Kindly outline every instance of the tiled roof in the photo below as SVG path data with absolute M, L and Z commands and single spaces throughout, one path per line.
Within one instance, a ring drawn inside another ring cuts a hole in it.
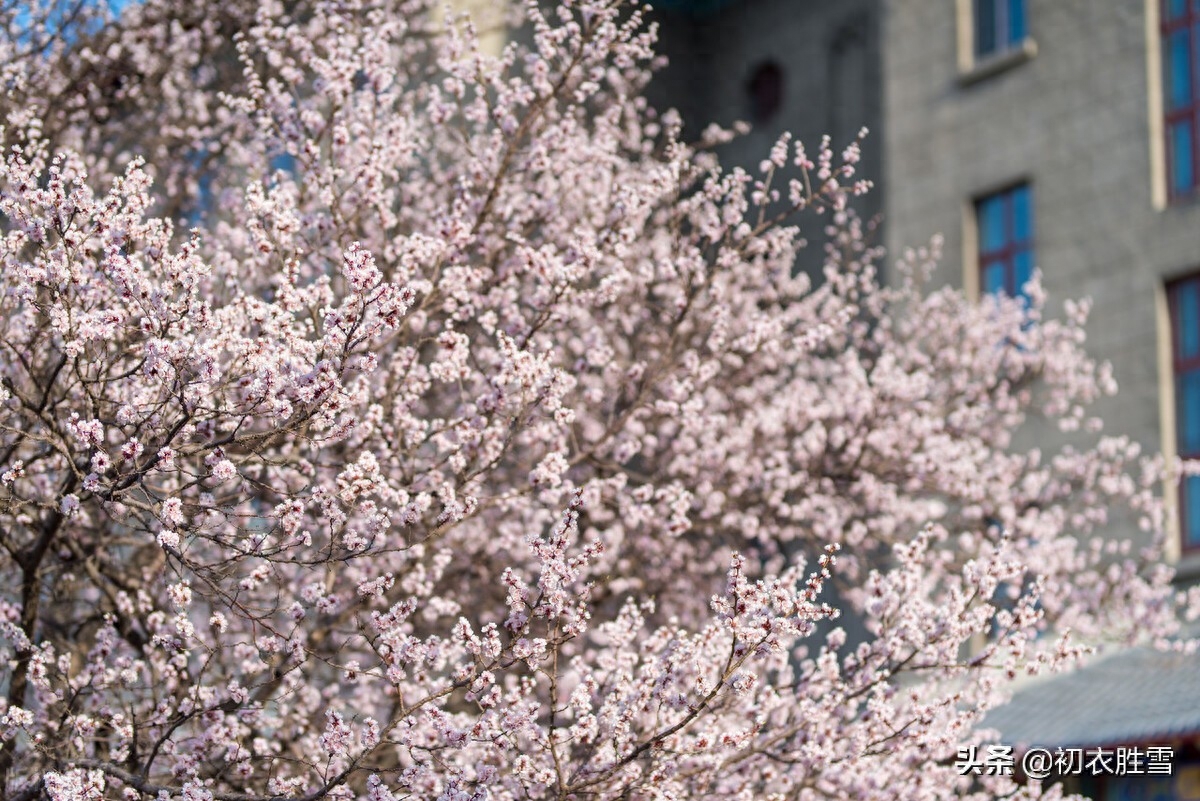
M 1200 734 L 1200 655 L 1184 655 L 1139 648 L 1117 652 L 1068 675 L 1057 676 L 1018 691 L 1010 703 L 989 713 L 982 726 L 1000 731 L 1002 741 L 1020 746 L 1081 747 L 1170 740 L 1179 736 Z

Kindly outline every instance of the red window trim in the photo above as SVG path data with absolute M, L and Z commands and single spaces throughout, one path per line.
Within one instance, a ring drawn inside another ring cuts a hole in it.
M 1015 207 L 1011 197 L 1007 197 L 1004 202 L 1004 246 L 985 251 L 980 243 L 978 251 L 978 267 L 980 287 L 984 286 L 984 276 L 988 267 L 998 263 L 1002 266 L 1004 291 L 1010 297 L 1017 297 L 1019 288 L 1016 284 L 1016 259 L 1017 255 L 1031 251 L 1033 247 L 1033 236 L 1017 241 L 1015 233 L 1016 228 Z M 1024 187 L 1029 194 L 1030 212 L 1029 230 L 1033 231 L 1032 186 L 1028 181 L 1021 181 L 977 197 L 974 202 L 976 217 L 977 236 L 982 242 L 982 227 L 979 217 L 980 206 L 987 200 L 1012 194 L 1015 190 Z
M 1167 41 L 1171 34 L 1183 29 L 1189 32 L 1191 61 L 1190 65 L 1192 93 L 1191 102 L 1179 108 L 1167 110 L 1167 80 L 1163 81 L 1163 100 L 1164 116 L 1163 135 L 1166 158 L 1168 202 L 1177 202 L 1189 200 L 1200 195 L 1200 33 L 1197 28 L 1200 24 L 1200 11 L 1195 0 L 1185 0 L 1185 9 L 1178 17 L 1168 20 L 1168 7 L 1171 0 L 1160 0 L 1160 27 L 1161 67 L 1166 74 Z M 1191 148 L 1192 178 L 1191 186 L 1181 191 L 1174 186 L 1171 128 L 1176 123 L 1190 120 L 1192 124 Z
M 1200 291 L 1200 273 L 1193 273 L 1173 279 L 1166 284 L 1168 303 L 1169 320 L 1171 329 L 1172 391 L 1177 405 L 1179 397 L 1179 378 L 1182 373 L 1200 369 L 1200 354 L 1185 358 L 1179 355 L 1181 351 L 1180 330 L 1180 318 L 1178 306 L 1178 288 L 1186 284 L 1194 283 Z M 1189 537 L 1185 527 L 1188 516 L 1187 498 L 1185 481 L 1181 480 L 1178 489 L 1178 513 L 1179 539 L 1181 550 L 1186 553 L 1200 552 L 1200 537 Z M 1179 435 L 1181 420 L 1181 410 L 1176 407 L 1174 436 L 1177 457 L 1183 459 L 1200 458 L 1200 450 L 1184 452 L 1180 444 Z

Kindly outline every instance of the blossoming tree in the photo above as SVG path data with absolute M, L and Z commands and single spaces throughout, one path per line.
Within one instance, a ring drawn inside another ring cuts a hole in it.
M 655 35 L 637 10 L 609 0 L 580 0 L 514 10 L 525 30 L 496 56 L 481 51 L 473 26 L 419 0 L 260 3 L 148 0 L 111 19 L 95 6 L 6 6 L 0 216 L 0 791 L 5 799 L 575 799 L 1036 797 L 1056 793 L 1001 777 L 959 777 L 952 760 L 1016 675 L 1073 666 L 1083 642 L 1172 636 L 1177 605 L 1155 549 L 1164 527 L 1155 468 L 1126 440 L 1102 437 L 1084 409 L 1114 383 L 1081 349 L 1086 304 L 1069 305 L 1065 322 L 1042 320 L 1042 301 L 971 304 L 954 291 L 925 288 L 935 252 L 915 252 L 892 268 L 887 286 L 846 199 L 867 188 L 854 177 L 859 142 L 805 148 L 783 137 L 756 172 L 720 169 L 708 149 L 726 133 L 687 142 L 673 113 L 658 114 L 641 99 Z M 829 226 L 833 241 L 819 288 L 790 273 L 803 226 Z M 1014 449 L 1012 436 L 1031 416 L 1079 433 L 1079 446 L 1052 453 Z M 1143 526 L 1137 546 L 1089 539 L 1115 509 Z M 862 630 L 847 640 L 839 613 Z

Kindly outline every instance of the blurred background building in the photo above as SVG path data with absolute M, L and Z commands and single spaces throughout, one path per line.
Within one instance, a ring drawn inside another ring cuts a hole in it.
M 696 134 L 712 121 L 727 127 L 740 120 L 751 124 L 751 131 L 721 149 L 722 162 L 754 168 L 786 130 L 813 151 L 822 136 L 828 134 L 839 152 L 865 126 L 871 131 L 859 166 L 862 175 L 878 182 L 882 176 L 883 151 L 878 133 L 883 107 L 881 20 L 879 0 L 657 0 L 654 5 L 661 23 L 659 50 L 670 62 L 650 86 L 651 97 L 660 108 L 675 107 L 682 114 L 686 130 Z M 798 268 L 817 276 L 821 270 L 823 234 L 818 228 L 803 231 L 811 246 L 800 253 Z M 877 216 L 885 199 L 880 191 L 856 199 L 856 208 L 866 220 Z
M 1051 315 L 1069 298 L 1092 298 L 1089 351 L 1113 364 L 1121 394 L 1097 407 L 1109 433 L 1129 435 L 1148 452 L 1200 458 L 1200 0 L 658 0 L 654 4 L 669 65 L 650 88 L 657 105 L 678 107 L 693 134 L 710 122 L 749 121 L 755 128 L 722 152 L 724 163 L 755 166 L 785 129 L 812 146 L 827 132 L 840 149 L 865 125 L 870 129 L 861 170 L 877 187 L 857 208 L 867 218 L 882 213 L 881 238 L 893 254 L 942 234 L 945 255 L 939 277 L 975 297 L 992 292 L 1020 294 L 1034 267 L 1041 269 Z M 1057 746 L 1172 744 L 1177 758 L 1172 776 L 1137 775 L 1094 780 L 1082 787 L 1099 799 L 1200 799 L 1200 659 L 1127 651 L 1111 656 L 1079 673 L 1031 686 L 991 719 L 1012 743 Z M 1200 579 L 1200 477 L 1167 497 L 1174 509 L 1169 554 L 1182 584 Z M 818 273 L 821 233 L 804 231 L 811 243 L 797 268 Z

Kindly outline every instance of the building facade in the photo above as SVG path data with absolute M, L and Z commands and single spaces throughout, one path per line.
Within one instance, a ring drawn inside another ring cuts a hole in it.
M 1200 355 L 1200 317 L 1189 278 L 1200 275 L 1200 201 L 1195 172 L 1200 2 L 1182 0 L 893 0 L 884 4 L 882 46 L 885 240 L 891 249 L 923 242 L 937 232 L 945 238 L 945 267 L 939 276 L 976 296 L 989 291 L 1017 292 L 1032 265 L 1040 269 L 1052 313 L 1059 313 L 1063 299 L 1087 297 L 1093 301 L 1088 350 L 1112 363 L 1121 392 L 1098 409 L 1111 432 L 1130 435 L 1149 451 L 1200 456 L 1200 387 L 1191 388 L 1192 357 Z M 1180 523 L 1172 537 L 1173 558 L 1185 578 L 1200 573 L 1200 483 L 1192 481 L 1181 494 Z
M 1200 130 L 1200 0 L 886 0 L 883 6 L 881 61 L 884 168 L 881 184 L 888 248 L 894 250 L 941 234 L 945 239 L 943 279 L 977 297 L 988 292 L 1019 294 L 1032 266 L 1039 268 L 1052 315 L 1067 298 L 1090 297 L 1089 352 L 1112 363 L 1121 393 L 1097 406 L 1109 432 L 1128 435 L 1150 452 L 1200 457 L 1200 183 L 1197 170 Z M 1200 660 L 1136 651 L 1111 655 L 1079 673 L 1031 686 L 987 721 L 1017 744 L 1132 752 L 1149 743 L 1171 743 L 1177 755 L 1174 775 L 1128 775 L 1076 780 L 1075 787 L 1101 799 L 1200 799 L 1199 719 L 1200 700 L 1183 691 L 1200 676 Z M 1182 583 L 1200 577 L 1200 479 L 1188 479 L 1179 493 L 1166 493 L 1175 510 L 1168 548 Z
M 861 171 L 878 186 L 858 207 L 866 218 L 882 213 L 882 237 L 890 252 L 925 244 L 937 233 L 944 238 L 944 260 L 936 280 L 958 286 L 973 298 L 990 291 L 1017 294 L 1036 267 L 1055 315 L 1065 299 L 1092 299 L 1089 352 L 1113 363 L 1121 394 L 1098 406 L 1110 432 L 1131 436 L 1149 452 L 1200 457 L 1200 0 L 710 0 L 659 0 L 663 50 L 672 64 L 651 86 L 661 105 L 676 105 L 694 133 L 710 122 L 750 121 L 754 129 L 721 152 L 725 164 L 755 165 L 784 129 L 810 144 L 829 132 L 836 143 L 849 141 L 861 125 L 870 128 Z M 1183 489 L 1171 557 L 1184 577 L 1200 578 L 1200 483 L 1198 478 Z M 820 260 L 820 247 L 809 247 L 801 259 Z
M 960 287 L 972 298 L 991 292 L 1019 295 L 1034 269 L 1040 270 L 1051 316 L 1060 315 L 1064 299 L 1091 298 L 1088 352 L 1112 363 L 1121 393 L 1096 405 L 1108 433 L 1128 435 L 1147 451 L 1200 459 L 1200 0 L 706 0 L 660 0 L 665 51 L 674 62 L 657 87 L 697 131 L 705 122 L 757 121 L 756 132 L 725 151 L 725 162 L 753 165 L 783 129 L 811 143 L 827 132 L 844 141 L 862 124 L 871 128 L 864 173 L 878 185 L 863 213 L 883 212 L 883 240 L 892 254 L 943 236 L 943 264 L 935 280 Z M 1165 659 L 1134 652 L 1018 695 L 1008 711 L 993 719 L 1017 741 L 1050 745 L 1065 730 L 1079 746 L 1096 727 L 1080 700 L 1098 688 L 1110 699 L 1161 687 L 1162 714 L 1120 715 L 1097 745 L 1169 739 L 1186 756 L 1178 777 L 1093 782 L 1082 788 L 1099 798 L 1200 799 L 1200 717 L 1180 723 L 1178 689 L 1200 675 L 1200 662 Z M 1166 497 L 1175 510 L 1169 547 L 1181 584 L 1200 580 L 1200 477 Z M 760 78 L 765 63 L 773 68 L 765 90 Z M 1055 716 L 1071 718 L 1057 730 L 1049 723 Z
M 880 124 L 883 85 L 879 55 L 882 17 L 878 0 L 655 0 L 654 9 L 661 26 L 659 49 L 670 62 L 650 86 L 651 99 L 660 107 L 674 107 L 683 115 L 685 130 L 695 135 L 712 122 L 728 127 L 739 121 L 751 123 L 750 132 L 721 148 L 722 163 L 755 167 L 785 130 L 811 147 L 827 133 L 839 149 L 853 140 L 863 126 L 874 132 Z M 823 225 L 814 222 L 802 231 L 810 246 L 800 253 L 797 269 L 818 275 L 822 260 Z M 869 136 L 858 171 L 868 179 L 880 182 L 884 149 L 879 135 Z M 873 192 L 854 201 L 857 212 L 868 220 L 880 215 L 883 193 Z M 784 181 L 795 176 L 786 172 L 780 176 Z

